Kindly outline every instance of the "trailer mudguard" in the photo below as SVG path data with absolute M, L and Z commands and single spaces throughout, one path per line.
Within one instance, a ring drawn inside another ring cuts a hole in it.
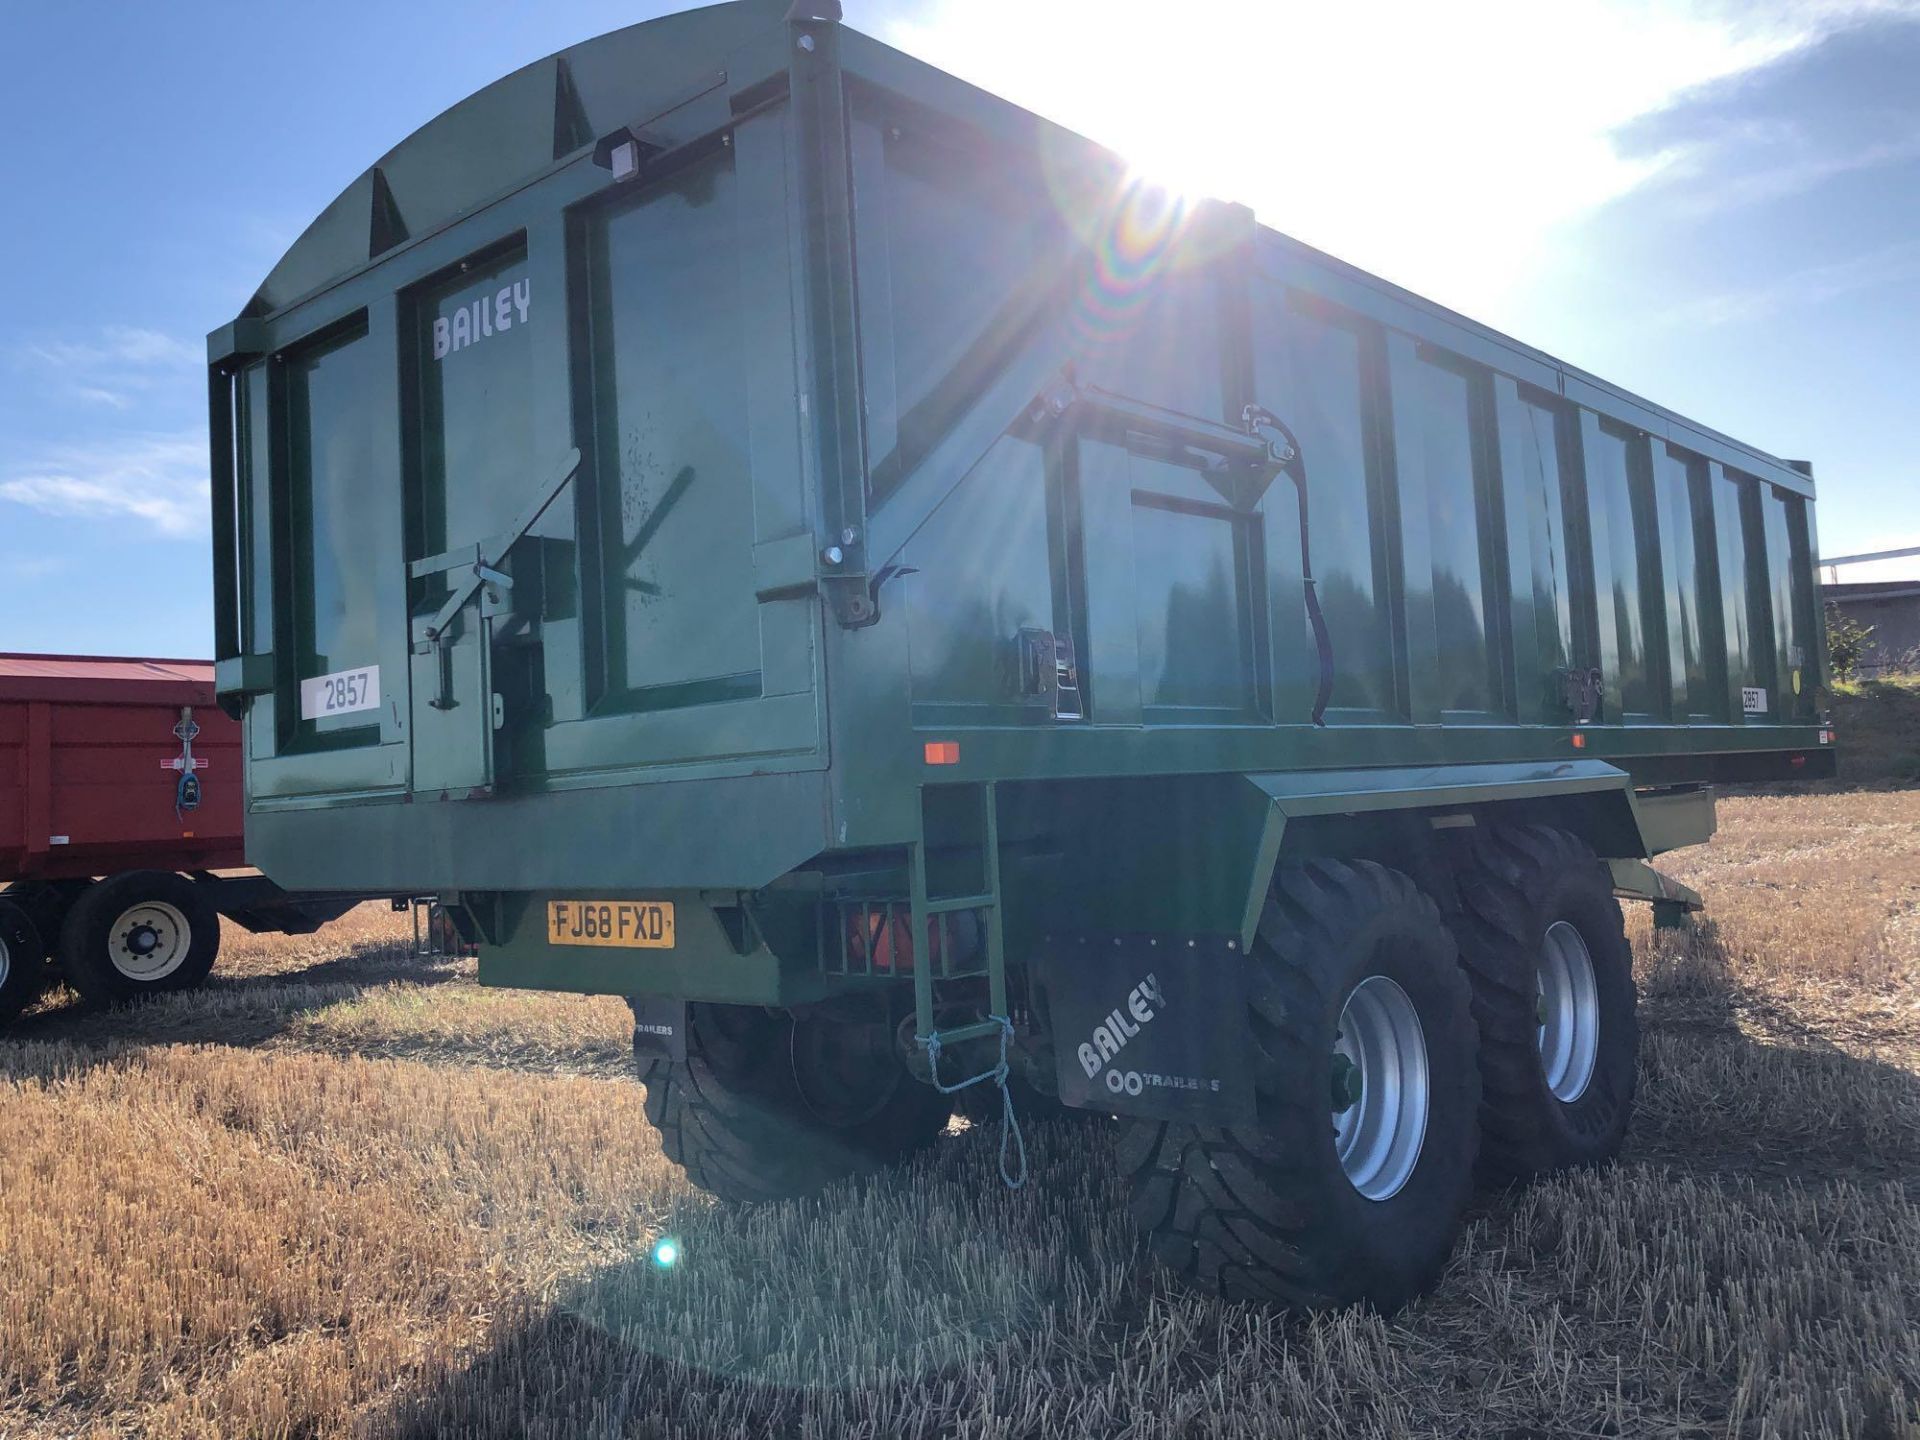
M 1632 778 L 1624 771 L 1599 759 L 1257 774 L 1245 777 L 1270 802 L 1238 932 L 1243 944 L 1250 944 L 1275 866 L 1283 853 L 1313 853 L 1311 842 L 1289 847 L 1289 834 L 1308 829 L 1301 822 L 1332 816 L 1365 823 L 1365 817 L 1420 811 L 1436 829 L 1476 824 L 1497 815 L 1546 820 L 1583 838 L 1602 856 L 1644 857 L 1648 853 L 1635 803 Z
M 1061 934 L 1227 936 L 1249 945 L 1276 866 L 1282 858 L 1388 850 L 1415 825 L 1422 833 L 1507 819 L 1551 824 L 1578 835 L 1604 857 L 1638 859 L 1711 834 L 1711 793 L 1703 790 L 1669 801 L 1638 802 L 1629 773 L 1602 760 L 1579 760 L 1088 780 L 1003 786 L 1003 835 L 1052 834 L 1051 856 L 1025 872 L 1012 899 L 1012 954 Z M 1662 843 L 1650 849 L 1640 804 L 1657 809 Z

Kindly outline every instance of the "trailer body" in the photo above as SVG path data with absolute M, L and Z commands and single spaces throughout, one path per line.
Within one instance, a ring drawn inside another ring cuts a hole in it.
M 0 653 L 0 1025 L 30 1003 L 52 973 L 45 961 L 56 958 L 66 979 L 89 998 L 108 1001 L 199 983 L 216 959 L 223 914 L 253 931 L 309 933 L 365 897 L 340 894 L 293 896 L 247 865 L 244 844 L 243 728 L 217 706 L 211 661 Z
M 245 724 L 251 852 L 288 885 L 464 893 L 492 982 L 776 1003 L 841 989 L 848 960 L 821 897 L 909 901 L 912 854 L 982 840 L 985 786 L 1001 846 L 1055 856 L 1044 898 L 1002 907 L 1029 946 L 1041 920 L 1240 935 L 1277 854 L 1376 813 L 1552 810 L 1606 854 L 1631 860 L 1707 832 L 1703 783 L 1831 774 L 1809 474 L 1256 224 L 1244 208 L 1155 195 L 1112 156 L 1024 111 L 832 23 L 804 33 L 753 3 L 696 10 L 613 33 L 520 70 L 435 119 L 361 176 L 285 255 L 242 315 L 210 336 L 221 692 Z M 622 897 L 678 904 L 673 948 L 564 944 L 560 900 Z
M 213 870 L 244 866 L 241 730 L 215 703 L 211 661 L 0 654 L 0 880 L 79 880 L 126 869 Z M 197 792 L 191 809 L 179 805 L 183 757 L 192 760 Z M 197 728 L 190 738 L 180 732 L 187 724 Z
M 695 1183 L 734 1199 L 788 1196 L 931 1142 L 945 1123 L 955 1069 L 1123 1118 L 1136 1220 L 1167 1265 L 1238 1299 L 1393 1305 L 1440 1274 L 1480 1158 L 1500 1178 L 1605 1162 L 1622 1143 L 1636 1074 L 1631 961 L 1615 896 L 1648 899 L 1669 923 L 1700 902 L 1645 862 L 1712 834 L 1714 783 L 1831 775 L 1810 474 L 1260 226 L 1244 207 L 1167 195 L 1082 138 L 842 27 L 832 0 L 741 0 L 616 31 L 519 70 L 434 119 L 365 172 L 316 220 L 209 346 L 218 694 L 245 727 L 248 854 L 290 887 L 437 892 L 479 952 L 483 983 L 627 995 L 652 1119 Z

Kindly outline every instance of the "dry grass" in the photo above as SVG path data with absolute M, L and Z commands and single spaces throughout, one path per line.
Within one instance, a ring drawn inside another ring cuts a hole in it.
M 1758 1021 L 1772 1008 L 1769 1024 L 1784 1031 L 1810 1031 L 1830 1039 L 1910 1045 L 1920 1040 L 1920 790 L 1842 792 L 1807 796 L 1742 796 L 1721 802 L 1722 829 L 1711 845 L 1665 857 L 1662 868 L 1708 897 L 1710 920 L 1683 935 L 1652 938 L 1644 911 L 1634 913 L 1636 943 L 1648 954 L 1644 990 L 1649 999 L 1683 1001 L 1694 991 L 1707 998 L 1737 995 L 1742 1012 Z
M 801 1204 L 728 1212 L 687 1191 L 643 1124 L 638 1087 L 618 1076 L 625 1008 L 615 1001 L 483 992 L 465 961 L 408 959 L 404 919 L 366 908 L 308 940 L 234 939 L 215 987 L 120 1015 L 84 1015 L 56 996 L 0 1044 L 0 1435 L 61 1435 L 1118 1435 L 1920 1435 L 1920 791 L 1729 799 L 1715 845 L 1670 867 L 1709 896 L 1714 920 L 1676 938 L 1634 923 L 1647 1023 L 1641 1118 L 1619 1168 L 1484 1200 L 1440 1292 L 1393 1321 L 1356 1313 L 1300 1324 L 1172 1292 L 1138 1269 L 1101 1136 L 1081 1128 L 1032 1127 L 1035 1183 L 1011 1196 L 993 1178 L 992 1135 L 956 1133 L 909 1171 Z M 669 1273 L 646 1260 L 658 1234 L 678 1237 L 687 1258 Z

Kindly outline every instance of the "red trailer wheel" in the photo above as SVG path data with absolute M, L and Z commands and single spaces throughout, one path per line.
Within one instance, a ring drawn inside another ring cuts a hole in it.
M 38 996 L 44 983 L 46 950 L 36 927 L 26 911 L 9 900 L 0 897 L 0 1026 L 9 1023 Z
M 68 983 L 86 999 L 103 1004 L 120 1003 L 146 995 L 191 989 L 203 982 L 216 959 L 220 941 L 219 916 L 208 897 L 192 881 L 167 872 L 141 871 L 114 876 L 88 889 L 74 906 L 63 927 L 59 958 Z

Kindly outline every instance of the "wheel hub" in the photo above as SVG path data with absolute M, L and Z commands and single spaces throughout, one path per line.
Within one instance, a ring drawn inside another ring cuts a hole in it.
M 118 917 L 110 931 L 109 954 L 112 966 L 128 979 L 149 984 L 166 978 L 184 964 L 191 950 L 193 936 L 190 923 L 180 909 L 164 901 L 150 900 L 131 906 Z
M 1579 930 L 1569 922 L 1557 921 L 1547 929 L 1540 951 L 1536 975 L 1538 999 L 1537 1039 L 1545 1081 L 1552 1094 L 1563 1103 L 1575 1102 L 1586 1092 L 1596 1067 L 1599 1033 L 1599 1003 L 1591 955 Z
M 1360 1100 L 1362 1091 L 1360 1070 L 1346 1054 L 1336 1051 L 1332 1067 L 1332 1107 L 1335 1113 L 1344 1113 Z
M 1349 1182 L 1366 1199 L 1382 1202 L 1396 1195 L 1413 1175 L 1423 1145 L 1429 1110 L 1430 1086 L 1424 1031 L 1412 1001 L 1396 982 L 1382 974 L 1366 977 L 1350 993 L 1341 1014 L 1335 1045 L 1332 1100 L 1336 1155 Z
M 815 1117 L 835 1129 L 855 1128 L 881 1113 L 906 1075 L 894 1050 L 893 1032 L 883 1014 L 874 1018 L 849 1018 L 826 1014 L 795 1016 L 790 1039 L 790 1062 L 798 1096 Z

